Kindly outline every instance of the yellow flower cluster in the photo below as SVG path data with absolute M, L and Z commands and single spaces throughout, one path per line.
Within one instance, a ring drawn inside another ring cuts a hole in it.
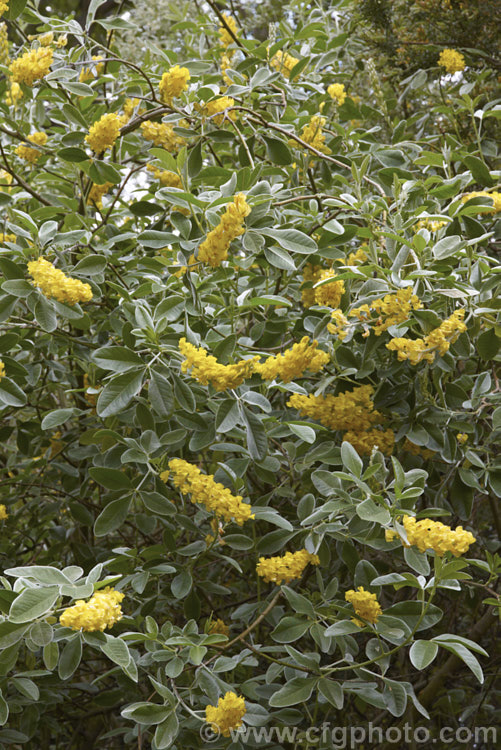
M 319 266 L 314 266 L 307 262 L 303 271 L 303 282 L 312 282 L 312 284 L 328 279 L 332 279 L 332 283 L 325 283 L 316 288 L 310 288 L 302 289 L 302 303 L 306 308 L 316 304 L 332 307 L 337 307 L 345 290 L 344 282 L 341 280 L 335 280 L 336 274 L 332 269 L 323 269 Z
M 89 302 L 92 298 L 92 293 L 90 285 L 65 275 L 63 271 L 57 269 L 48 261 L 45 258 L 41 257 L 35 261 L 28 262 L 28 270 L 33 279 L 34 286 L 40 288 L 44 295 L 49 298 L 53 298 L 62 303 L 73 305 L 79 302 Z
M 433 220 L 427 218 L 419 220 L 414 226 L 413 229 L 417 232 L 421 229 L 426 229 L 431 232 L 435 232 L 448 224 L 448 222 L 439 220 Z
M 463 196 L 461 200 L 464 203 L 473 198 L 482 197 L 487 197 L 492 199 L 494 206 L 490 208 L 486 206 L 478 206 L 478 213 L 485 213 L 489 214 L 497 213 L 501 212 L 501 192 L 494 191 L 490 193 L 486 191 L 478 191 L 469 193 Z
M 113 183 L 107 182 L 103 184 L 93 184 L 88 194 L 87 199 L 87 204 L 95 206 L 98 210 L 102 208 L 102 199 L 105 194 L 113 187 Z
M 0 520 L 5 520 L 8 518 L 8 514 L 6 510 L 6 506 L 4 504 L 0 504 Z
M 463 321 L 465 310 L 457 310 L 437 328 L 432 330 L 426 337 L 413 340 L 406 338 L 395 338 L 385 345 L 389 350 L 398 352 L 398 359 L 401 361 L 409 360 L 411 364 L 415 365 L 424 360 L 432 364 L 437 353 L 441 356 L 449 350 L 450 344 L 455 342 L 462 332 L 466 331 L 466 326 Z
M 320 561 L 318 556 L 309 552 L 305 548 L 293 553 L 287 551 L 283 556 L 269 557 L 271 558 L 260 557 L 256 568 L 257 574 L 267 582 L 271 582 L 280 585 L 283 583 L 289 583 L 291 580 L 300 578 L 303 572 L 308 564 L 319 565 Z
M 346 266 L 353 266 L 359 263 L 364 263 L 368 257 L 365 251 L 366 243 L 363 243 L 359 249 L 355 252 L 349 254 L 348 258 L 344 259 L 338 259 L 338 262 Z
M 409 545 L 417 546 L 420 551 L 424 552 L 428 549 L 433 549 L 440 558 L 449 550 L 456 558 L 466 553 L 471 545 L 476 541 L 475 537 L 469 532 L 464 530 L 462 526 L 457 526 L 454 531 L 448 526 L 440 522 L 429 519 L 423 519 L 418 521 L 413 517 L 404 515 L 403 522 Z
M 24 53 L 10 64 L 9 68 L 13 81 L 17 83 L 23 83 L 28 86 L 32 86 L 36 80 L 40 80 L 49 73 L 51 65 L 53 61 L 53 50 L 49 47 L 40 47 L 37 49 L 33 49 Z
M 168 105 L 172 103 L 173 98 L 180 96 L 188 87 L 188 83 L 190 79 L 190 75 L 189 70 L 185 67 L 180 67 L 179 65 L 175 65 L 163 74 L 159 84 L 159 89 L 162 101 Z
M 15 242 L 16 240 L 16 235 L 7 233 L 0 233 L 0 244 L 2 244 L 6 242 Z
M 273 67 L 287 78 L 289 78 L 291 72 L 294 67 L 300 60 L 286 52 L 279 50 L 272 58 L 269 64 Z
M 225 694 L 224 698 L 219 698 L 217 707 L 210 705 L 206 706 L 206 723 L 211 726 L 216 736 L 230 737 L 230 730 L 234 730 L 242 727 L 242 719 L 246 712 L 245 699 L 230 691 Z
M 327 328 L 329 332 L 336 336 L 342 341 L 347 337 L 348 333 L 346 329 L 349 324 L 347 317 L 343 313 L 341 309 L 334 309 L 331 314 L 331 322 L 327 324 Z
M 221 56 L 221 72 L 224 84 L 227 86 L 231 85 L 232 81 L 226 72 L 231 66 L 232 56 L 226 53 Z
M 3 361 L 0 360 L 0 381 L 5 375 L 5 366 L 3 362 Z
M 218 618 L 218 619 L 211 621 L 210 623 L 208 632 L 211 634 L 220 634 L 225 636 L 229 636 L 230 630 L 229 626 L 225 624 L 223 620 Z
M 360 585 L 357 590 L 348 590 L 345 595 L 345 600 L 353 605 L 356 615 L 362 617 L 370 623 L 375 624 L 382 613 L 381 607 L 377 600 L 376 594 L 367 591 Z M 364 627 L 365 623 L 353 617 L 352 621 L 360 627 Z
M 308 124 L 303 127 L 300 137 L 305 142 L 317 150 L 325 154 L 330 154 L 331 150 L 325 144 L 325 135 L 322 130 L 326 122 L 326 118 L 314 114 L 311 118 Z M 291 139 L 290 144 L 303 147 Z
M 125 595 L 107 586 L 104 590 L 95 592 L 88 601 L 80 600 L 63 612 L 60 618 L 60 625 L 76 630 L 82 630 L 86 632 L 101 631 L 111 627 L 121 619 L 123 615 L 120 604 Z
M 87 81 L 92 80 L 100 75 L 104 69 L 104 63 L 100 61 L 104 59 L 101 55 L 95 55 L 91 57 L 93 62 L 94 62 L 94 66 L 82 67 L 79 77 L 79 81 L 82 83 L 86 83 Z
M 230 118 L 231 120 L 235 121 L 238 114 L 230 109 L 235 106 L 235 100 L 231 97 L 223 96 L 209 102 L 207 102 L 203 110 L 206 117 L 213 119 L 213 120 L 216 125 L 221 125 L 226 117 Z
M 403 445 L 403 450 L 417 456 L 421 456 L 422 458 L 426 460 L 433 457 L 435 454 L 435 452 L 431 450 L 417 445 L 406 438 Z
M 383 298 L 374 300 L 370 305 L 366 304 L 358 308 L 354 308 L 349 314 L 350 317 L 356 317 L 360 321 L 364 323 L 371 322 L 375 322 L 373 329 L 376 336 L 379 336 L 391 326 L 406 321 L 409 317 L 411 310 L 417 310 L 421 308 L 422 304 L 418 297 L 412 293 L 411 288 L 400 290 L 394 295 L 387 295 Z M 374 321 L 370 321 L 370 316 L 371 312 L 375 312 L 379 317 Z
M 347 96 L 344 85 L 338 83 L 334 83 L 327 88 L 327 92 L 330 97 L 334 100 L 337 105 L 341 106 L 344 102 Z
M 307 369 L 313 373 L 319 372 L 330 361 L 330 357 L 326 352 L 317 349 L 319 343 L 314 339 L 310 345 L 309 339 L 306 335 L 300 342 L 295 344 L 284 352 L 267 358 L 264 363 L 259 363 L 255 365 L 255 371 L 265 380 L 273 380 L 279 377 L 285 383 L 289 382 L 298 377 L 302 376 Z
M 115 113 L 108 113 L 101 116 L 101 118 L 90 127 L 88 135 L 85 137 L 85 141 L 96 154 L 100 154 L 109 148 L 112 148 L 120 133 L 120 129 L 122 125 L 121 117 Z
M 341 298 L 345 291 L 344 281 L 340 280 L 335 280 L 336 272 L 331 269 L 321 270 L 318 276 L 316 282 L 324 281 L 328 279 L 332 279 L 332 282 L 326 283 L 313 289 L 316 304 L 334 308 L 339 305 Z
M 227 204 L 226 209 L 220 220 L 219 224 L 212 230 L 208 234 L 205 240 L 201 243 L 198 253 L 198 259 L 203 262 L 207 263 L 213 267 L 218 267 L 227 257 L 228 250 L 232 241 L 243 234 L 245 230 L 244 225 L 244 218 L 250 214 L 251 209 L 247 202 L 243 193 L 239 193 L 231 203 Z
M 36 148 L 32 148 L 24 144 L 19 144 L 15 150 L 15 153 L 21 158 L 31 163 L 36 163 L 39 158 L 43 153 Z M 40 146 L 46 145 L 47 139 L 47 135 L 43 132 L 36 132 L 27 136 L 27 140 L 31 143 Z
M 208 511 L 228 522 L 232 520 L 241 527 L 245 521 L 255 518 L 251 511 L 251 506 L 243 501 L 241 495 L 234 496 L 229 489 L 214 480 L 213 475 L 205 475 L 196 466 L 181 459 L 172 459 L 168 464 L 169 470 L 161 473 L 160 478 L 165 482 L 171 477 L 175 486 L 183 493 L 191 493 L 191 502 L 204 505 Z
M 140 98 L 126 98 L 123 108 L 124 114 L 122 118 L 125 125 L 131 118 L 135 111 L 138 107 L 140 103 Z M 137 116 L 145 112 L 145 108 L 138 108 L 137 111 Z
M 183 186 L 181 177 L 177 174 L 173 172 L 166 170 L 162 170 L 151 164 L 147 164 L 147 170 L 153 173 L 154 177 L 159 180 L 162 185 L 166 187 L 182 188 Z
M 5 22 L 0 22 L 0 64 L 7 66 L 10 60 L 9 53 L 8 31 L 7 26 Z
M 229 32 L 225 26 L 221 23 L 219 30 L 220 41 L 221 45 L 225 48 L 229 47 L 234 41 L 233 36 Z M 226 14 L 222 14 L 222 18 L 223 18 L 226 24 L 231 30 L 234 36 L 237 36 L 238 29 L 236 21 L 234 18 Z
M 7 187 L 9 193 L 10 191 L 10 184 L 11 186 L 13 180 L 13 176 L 9 173 L 2 169 L 0 169 L 0 188 Z
M 386 455 L 391 455 L 393 451 L 395 439 L 395 435 L 392 429 L 381 430 L 377 429 L 373 429 L 368 431 L 347 431 L 343 436 L 343 440 L 348 441 L 360 455 L 371 455 L 372 451 L 376 448 Z
M 203 385 L 210 383 L 218 392 L 231 388 L 235 388 L 243 383 L 246 378 L 252 375 L 255 365 L 259 358 L 255 357 L 247 360 L 242 360 L 235 364 L 225 365 L 218 363 L 216 358 L 202 348 L 198 348 L 187 342 L 185 338 L 180 338 L 179 349 L 185 357 L 181 367 L 182 372 L 186 372 L 191 368 L 191 376 Z
M 6 92 L 5 99 L 7 105 L 17 107 L 18 102 L 24 95 L 22 91 L 21 86 L 16 82 L 11 82 L 9 90 Z
M 457 441 L 460 445 L 464 445 L 468 440 L 468 435 L 465 433 L 458 433 L 456 436 Z
M 153 142 L 155 146 L 164 147 L 167 151 L 175 153 L 180 150 L 181 147 L 185 145 L 186 141 L 183 137 L 174 132 L 174 127 L 171 123 L 155 122 L 149 120 L 142 123 L 140 127 L 144 138 Z M 182 120 L 177 124 L 181 127 L 187 127 L 186 121 Z
M 445 49 L 440 53 L 437 64 L 445 68 L 447 73 L 452 74 L 464 70 L 465 66 L 465 59 L 463 55 L 455 50 L 451 49 Z
M 293 394 L 288 401 L 287 405 L 298 410 L 302 416 L 306 416 L 315 419 L 325 426 L 333 430 L 348 430 L 358 432 L 369 430 L 375 424 L 381 421 L 382 415 L 374 409 L 372 398 L 374 391 L 373 387 L 369 385 L 356 387 L 353 391 L 346 391 L 336 396 L 330 394 L 323 396 Z

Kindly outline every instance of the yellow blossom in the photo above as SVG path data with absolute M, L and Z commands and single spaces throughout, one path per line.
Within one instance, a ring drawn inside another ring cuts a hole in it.
M 356 615 L 363 618 L 370 623 L 375 624 L 382 613 L 382 609 L 377 600 L 376 594 L 367 591 L 360 585 L 357 590 L 348 590 L 345 595 L 345 600 L 353 605 Z M 361 621 L 356 618 L 351 618 L 354 623 L 361 627 L 365 627 L 365 622 Z
M 212 726 L 214 733 L 226 737 L 230 737 L 230 731 L 238 729 L 242 726 L 242 719 L 246 712 L 245 699 L 230 691 L 225 694 L 224 698 L 219 698 L 217 707 L 210 705 L 206 706 L 206 723 Z
M 230 630 L 229 626 L 225 624 L 223 620 L 218 618 L 218 619 L 211 621 L 209 627 L 208 632 L 211 634 L 219 634 L 229 636 Z
M 16 235 L 7 233 L 0 233 L 0 244 L 2 244 L 6 242 L 15 242 L 16 240 Z
M 0 22 L 0 64 L 7 66 L 10 60 L 9 55 L 8 31 L 6 22 Z
M 322 269 L 320 266 L 315 266 L 307 262 L 303 270 L 303 282 L 312 282 L 312 284 L 316 283 L 319 279 Z M 308 287 L 301 290 L 301 299 L 303 306 L 308 308 L 315 304 L 315 289 Z
M 180 67 L 179 65 L 175 65 L 163 74 L 162 78 L 159 84 L 159 89 L 162 101 L 169 105 L 172 103 L 172 99 L 180 96 L 180 94 L 188 88 L 188 83 L 190 79 L 190 75 L 189 70 L 185 67 Z
M 465 66 L 465 59 L 463 55 L 455 50 L 451 49 L 444 49 L 440 54 L 438 60 L 438 65 L 445 67 L 447 73 L 452 74 L 464 70 Z
M 15 153 L 21 158 L 32 163 L 36 163 L 39 158 L 43 153 L 36 148 L 32 148 L 24 144 L 19 144 L 15 150 Z M 36 132 L 26 137 L 29 142 L 38 146 L 42 146 L 46 144 L 47 140 L 47 135 L 43 132 Z
M 255 365 L 259 358 L 255 357 L 247 360 L 242 360 L 235 364 L 225 365 L 218 363 L 215 357 L 211 355 L 203 348 L 198 348 L 187 342 L 185 338 L 180 338 L 179 349 L 185 357 L 181 367 L 182 372 L 186 372 L 191 368 L 191 377 L 204 385 L 211 384 L 217 392 L 231 388 L 235 388 L 244 382 L 244 380 L 252 375 Z
M 468 435 L 465 433 L 458 433 L 456 436 L 457 441 L 460 445 L 464 445 L 468 440 Z
M 154 176 L 163 186 L 168 187 L 182 188 L 183 186 L 181 177 L 177 174 L 173 172 L 166 170 L 162 170 L 151 164 L 147 164 L 147 170 L 153 173 Z
M 232 494 L 230 490 L 217 482 L 212 475 L 203 474 L 198 467 L 181 459 L 172 459 L 168 465 L 170 470 L 160 473 L 161 480 L 166 482 L 170 477 L 174 485 L 184 494 L 191 494 L 191 503 L 204 505 L 208 511 L 213 513 L 227 522 L 233 521 L 241 527 L 245 521 L 254 518 L 249 504 L 243 502 L 242 496 Z
M 433 362 L 437 353 L 442 356 L 449 350 L 450 344 L 455 342 L 462 332 L 466 331 L 466 326 L 463 321 L 465 310 L 457 310 L 437 328 L 431 331 L 427 336 L 413 340 L 406 338 L 395 338 L 385 345 L 389 350 L 397 352 L 399 361 L 409 360 L 411 364 L 416 365 L 422 361 Z
M 287 78 L 289 78 L 291 72 L 294 67 L 300 60 L 286 52 L 280 50 L 271 58 L 270 65 L 273 67 Z
M 13 179 L 13 176 L 9 173 L 2 169 L 0 169 L 0 190 L 5 187 L 7 187 L 7 191 L 10 192 L 10 187 L 12 183 Z
M 6 506 L 4 504 L 0 504 L 0 520 L 5 520 L 8 518 L 8 514 L 6 510 Z M 0 366 L 1 368 L 1 364 L 0 362 Z M 0 374 L 0 378 L 1 380 L 1 376 Z M 1 369 L 0 371 L 1 373 Z
M 307 395 L 293 394 L 286 404 L 298 410 L 302 416 L 307 416 L 316 420 L 332 430 L 350 430 L 354 432 L 363 432 L 369 430 L 375 424 L 381 421 L 382 415 L 374 409 L 372 398 L 374 391 L 373 387 L 369 385 L 356 387 L 353 391 L 346 391 L 334 396 L 330 394 L 316 396 L 312 394 Z
M 267 358 L 264 362 L 255 364 L 255 371 L 265 380 L 273 380 L 279 378 L 285 383 L 303 375 L 307 370 L 313 373 L 319 372 L 330 361 L 330 357 L 326 352 L 317 349 L 319 341 L 313 340 L 310 345 L 310 339 L 305 335 L 300 342 L 295 344 L 284 352 Z
M 393 429 L 380 430 L 376 429 L 365 431 L 348 431 L 343 435 L 343 439 L 351 444 L 360 455 L 371 455 L 372 451 L 376 448 L 386 455 L 391 455 L 394 446 L 395 436 Z
M 14 106 L 16 108 L 18 102 L 24 95 L 20 85 L 16 82 L 12 82 L 5 96 L 6 103 L 10 106 Z
M 120 604 L 125 595 L 107 586 L 104 590 L 95 592 L 88 601 L 77 600 L 75 604 L 64 611 L 60 617 L 60 625 L 76 630 L 82 630 L 86 632 L 101 631 L 111 627 L 121 619 L 123 615 Z
M 309 123 L 303 127 L 300 137 L 305 142 L 317 150 L 325 154 L 330 154 L 332 150 L 325 145 L 325 135 L 322 130 L 326 122 L 326 118 L 316 115 L 311 117 Z M 303 148 L 302 144 L 299 144 L 295 141 L 291 139 L 289 144 Z
M 448 224 L 447 221 L 436 220 L 432 220 L 428 218 L 419 220 L 414 226 L 413 229 L 417 232 L 421 229 L 426 229 L 431 232 L 435 232 Z
M 234 43 L 234 39 L 225 26 L 221 23 L 219 30 L 220 42 L 222 47 L 226 48 Z M 234 18 L 226 14 L 222 14 L 222 18 L 223 18 L 226 24 L 233 33 L 236 38 L 238 30 L 236 21 Z
M 335 308 L 339 305 L 341 298 L 345 291 L 345 288 L 343 280 L 335 280 L 336 272 L 331 269 L 327 269 L 320 272 L 317 282 L 324 281 L 328 279 L 332 279 L 332 282 L 323 284 L 320 286 L 314 288 L 315 302 L 316 304 Z
M 464 530 L 462 526 L 457 526 L 454 531 L 448 526 L 440 522 L 429 519 L 424 519 L 417 521 L 414 517 L 408 516 L 404 516 L 403 523 L 409 545 L 417 546 L 420 551 L 424 552 L 428 549 L 433 549 L 440 558 L 449 550 L 456 558 L 466 553 L 471 545 L 476 541 L 475 537 L 469 532 Z
M 85 137 L 85 141 L 96 154 L 100 154 L 113 146 L 120 133 L 121 124 L 121 118 L 115 113 L 108 113 L 101 116 L 101 118 L 90 127 L 88 135 Z
M 0 360 L 0 381 L 5 375 L 5 366 L 3 362 L 3 361 Z
M 477 206 L 477 213 L 493 214 L 501 212 L 501 192 L 493 191 L 494 192 L 481 191 L 477 191 L 466 194 L 460 199 L 464 203 L 473 198 L 482 197 L 486 197 L 492 199 L 493 203 L 493 207 L 481 206 Z
M 203 111 L 206 117 L 210 118 L 216 125 L 221 125 L 225 118 L 229 118 L 235 122 L 238 114 L 230 109 L 235 106 L 235 101 L 232 97 L 223 96 L 206 103 Z
M 338 262 L 346 266 L 353 266 L 359 263 L 364 263 L 368 258 L 367 254 L 364 248 L 368 246 L 364 243 L 356 252 L 349 254 L 348 258 L 344 259 L 338 259 Z
M 350 311 L 349 315 L 356 318 L 365 323 L 373 323 L 373 329 L 376 336 L 380 335 L 390 327 L 399 323 L 406 321 L 409 317 L 411 310 L 417 310 L 421 308 L 422 304 L 418 297 L 412 293 L 412 289 L 409 288 L 400 290 L 394 295 L 390 294 L 381 299 L 377 299 L 373 301 L 368 305 L 364 305 Z M 374 312 L 378 317 L 374 319 L 370 318 L 370 312 Z
M 247 202 L 243 193 L 239 193 L 234 199 L 232 203 L 227 204 L 226 209 L 222 216 L 218 225 L 212 230 L 208 234 L 206 238 L 199 247 L 198 258 L 201 262 L 207 263 L 213 267 L 219 266 L 222 261 L 226 260 L 229 248 L 232 241 L 243 234 L 245 230 L 244 219 L 250 214 L 251 209 Z
M 348 326 L 349 322 L 347 318 L 343 313 L 341 309 L 334 309 L 331 314 L 331 319 L 333 322 L 328 323 L 327 326 L 328 331 L 335 335 L 342 341 L 345 339 L 348 334 L 346 327 Z
M 344 102 L 347 96 L 344 85 L 338 83 L 334 83 L 327 88 L 327 92 L 331 98 L 335 101 L 337 105 L 341 106 Z
M 174 132 L 174 127 L 171 123 L 155 122 L 149 120 L 142 123 L 140 127 L 144 138 L 153 142 L 155 146 L 164 147 L 167 151 L 175 153 L 180 150 L 181 147 L 185 145 L 186 141 L 182 136 L 178 135 Z M 187 127 L 186 121 L 182 120 L 177 124 L 181 127 Z
M 293 553 L 287 551 L 283 556 L 269 557 L 271 558 L 260 557 L 256 569 L 257 574 L 267 582 L 272 582 L 277 584 L 288 583 L 292 580 L 300 578 L 303 572 L 308 564 L 319 565 L 320 561 L 318 556 L 309 552 L 305 548 Z
M 125 125 L 130 120 L 136 109 L 138 115 L 142 114 L 145 110 L 144 108 L 137 109 L 140 103 L 141 100 L 138 98 L 126 98 L 123 108 L 124 114 L 122 117 Z
M 87 199 L 87 204 L 95 206 L 98 210 L 102 208 L 102 199 L 105 194 L 113 187 L 113 183 L 107 182 L 103 184 L 93 184 L 88 194 Z
M 92 80 L 100 75 L 104 69 L 104 62 L 100 62 L 104 59 L 101 55 L 95 55 L 91 57 L 94 64 L 88 67 L 82 67 L 79 77 L 79 81 L 82 83 Z
M 73 305 L 79 302 L 89 302 L 92 298 L 92 293 L 90 285 L 65 275 L 63 271 L 57 269 L 48 261 L 45 258 L 41 257 L 35 261 L 28 262 L 28 270 L 33 279 L 34 286 L 40 288 L 44 295 L 49 298 L 54 298 L 58 301 L 66 304 Z
M 28 86 L 32 86 L 35 81 L 41 79 L 50 72 L 50 67 L 53 61 L 53 52 L 51 47 L 40 47 L 39 48 L 30 50 L 24 53 L 10 64 L 9 68 L 13 81 L 17 83 L 23 83 Z

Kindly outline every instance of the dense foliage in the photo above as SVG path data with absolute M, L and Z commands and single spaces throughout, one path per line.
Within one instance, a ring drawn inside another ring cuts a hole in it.
M 213 747 L 333 747 L 331 737 L 303 734 L 311 727 L 376 723 L 383 727 L 425 724 L 435 736 L 441 727 L 495 725 L 496 688 L 501 467 L 501 402 L 499 385 L 501 192 L 498 72 L 487 56 L 435 42 L 421 66 L 381 82 L 380 63 L 368 58 L 351 3 L 292 3 L 262 41 L 228 3 L 184 3 L 191 11 L 169 29 L 173 45 L 146 48 L 139 39 L 133 60 L 126 54 L 137 31 L 132 5 L 98 17 L 100 1 L 92 0 L 85 20 L 51 16 L 24 0 L 0 1 L 0 380 L 0 549 L 2 557 L 0 600 L 0 747 L 41 748 L 202 747 L 209 738 Z M 291 744 L 239 739 L 236 729 L 246 727 L 296 727 Z

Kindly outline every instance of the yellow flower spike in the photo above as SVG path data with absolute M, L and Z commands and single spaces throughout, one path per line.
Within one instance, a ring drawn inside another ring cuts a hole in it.
M 345 595 L 345 600 L 353 605 L 356 615 L 362 617 L 370 623 L 375 624 L 382 613 L 382 609 L 377 600 L 376 594 L 366 591 L 361 585 L 355 590 L 349 590 Z M 360 627 L 364 627 L 365 623 L 356 618 L 352 618 L 353 622 Z
M 172 103 L 172 99 L 180 96 L 188 87 L 188 83 L 190 79 L 190 74 L 187 68 L 176 65 L 163 74 L 162 78 L 159 84 L 159 89 L 162 101 L 169 105 Z
M 39 288 L 46 297 L 55 299 L 60 302 L 70 305 L 74 305 L 78 302 L 89 302 L 93 297 L 90 285 L 65 275 L 63 271 L 54 267 L 54 265 L 42 257 L 37 260 L 29 262 L 27 267 L 30 274 L 33 278 L 33 285 Z
M 33 86 L 35 81 L 43 79 L 50 71 L 50 67 L 53 61 L 53 50 L 49 47 L 38 47 L 40 48 L 30 50 L 24 53 L 10 64 L 9 68 L 12 78 L 15 83 L 22 83 L 28 86 Z
M 246 521 L 254 518 L 249 504 L 243 502 L 243 498 L 232 494 L 230 490 L 214 480 L 213 475 L 203 474 L 198 467 L 181 459 L 172 459 L 168 464 L 169 470 L 160 474 L 160 479 L 166 482 L 169 478 L 178 489 L 184 494 L 191 494 L 191 503 L 204 505 L 208 511 L 227 522 L 233 521 L 241 527 Z
M 178 135 L 174 132 L 174 127 L 171 123 L 154 122 L 149 120 L 142 123 L 140 127 L 144 138 L 153 142 L 155 146 L 159 146 L 164 148 L 171 153 L 176 153 L 186 144 L 186 140 L 182 136 Z M 177 123 L 179 127 L 187 127 L 188 123 L 182 120 Z
M 88 135 L 85 137 L 85 141 L 96 154 L 102 154 L 104 151 L 113 147 L 120 133 L 120 129 L 122 125 L 121 118 L 115 113 L 106 113 L 90 127 Z
M 339 83 L 335 83 L 330 85 L 327 89 L 328 94 L 334 101 L 340 107 L 344 102 L 347 96 L 344 85 Z
M 444 49 L 440 54 L 438 60 L 438 65 L 444 67 L 445 67 L 447 74 L 453 74 L 464 70 L 465 66 L 465 59 L 463 55 L 455 50 L 451 49 Z
M 230 691 L 225 694 L 224 698 L 219 698 L 217 707 L 210 705 L 206 706 L 206 723 L 211 725 L 216 736 L 230 737 L 230 731 L 242 727 L 242 719 L 246 712 L 245 699 Z
M 121 619 L 123 615 L 120 604 L 125 595 L 107 586 L 104 590 L 95 592 L 88 601 L 80 600 L 63 612 L 60 618 L 60 625 L 76 630 L 82 630 L 86 632 L 103 631 L 107 628 L 110 628 Z
M 283 583 L 288 583 L 292 580 L 300 578 L 308 564 L 319 565 L 320 561 L 318 556 L 308 552 L 305 548 L 293 553 L 287 552 L 282 556 L 277 556 L 268 558 L 260 557 L 256 569 L 257 574 L 267 582 L 271 582 L 280 585 Z
M 251 209 L 247 202 L 243 193 L 239 193 L 234 199 L 232 203 L 227 204 L 226 209 L 222 216 L 218 225 L 212 230 L 208 234 L 205 240 L 201 243 L 198 253 L 198 260 L 202 262 L 207 263 L 213 267 L 217 267 L 226 259 L 231 242 L 238 237 L 244 234 L 245 228 L 244 219 L 250 214 Z
M 417 546 L 420 551 L 424 552 L 428 549 L 433 549 L 440 558 L 449 550 L 456 558 L 466 553 L 471 545 L 476 541 L 475 537 L 469 532 L 464 530 L 462 526 L 458 526 L 455 530 L 440 522 L 429 519 L 424 519 L 417 521 L 416 518 L 409 516 L 404 516 L 403 523 L 406 532 L 408 543 L 413 546 Z
M 256 364 L 255 371 L 261 376 L 263 380 L 272 380 L 279 377 L 285 383 L 289 382 L 298 377 L 301 377 L 307 370 L 313 373 L 320 372 L 330 360 L 330 356 L 326 352 L 317 349 L 319 341 L 313 340 L 310 345 L 310 340 L 306 335 L 300 342 L 295 344 L 284 352 L 267 358 L 264 363 Z

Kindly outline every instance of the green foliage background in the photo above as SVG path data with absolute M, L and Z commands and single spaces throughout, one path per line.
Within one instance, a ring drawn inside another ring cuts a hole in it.
M 391 54 L 367 66 L 366 30 L 351 3 L 291 3 L 286 11 L 267 4 L 255 11 L 225 3 L 184 3 L 185 16 L 168 20 L 169 43 L 143 50 L 140 39 L 132 62 L 126 54 L 137 31 L 133 6 L 101 14 L 95 1 L 78 23 L 63 5 L 57 17 L 36 4 L 12 0 L 6 19 L 11 59 L 38 42 L 24 37 L 35 30 L 69 34 L 69 46 L 56 49 L 53 70 L 14 106 L 7 106 L 8 66 L 0 66 L 1 167 L 14 179 L 0 183 L 0 356 L 6 371 L 0 382 L 0 499 L 9 513 L 0 530 L 3 575 L 0 593 L 0 745 L 31 747 L 199 747 L 205 706 L 230 689 L 245 697 L 249 725 L 348 725 L 376 719 L 385 727 L 416 721 L 430 727 L 495 725 L 496 687 L 501 466 L 498 454 L 501 419 L 499 388 L 499 303 L 501 222 L 484 198 L 461 202 L 468 191 L 500 190 L 498 74 L 489 57 L 462 47 L 468 64 L 464 73 L 446 77 L 435 63 L 443 44 L 396 75 Z M 183 335 L 227 364 L 250 354 L 278 353 L 307 335 L 332 357 L 325 371 L 290 384 L 252 379 L 234 391 L 218 392 L 181 373 L 178 343 Z M 335 267 L 345 284 L 343 311 L 411 285 L 424 304 L 409 321 L 379 338 L 357 332 L 342 343 L 327 331 L 331 309 L 300 303 L 305 263 Z M 359 456 L 341 437 L 285 406 L 292 392 L 337 394 L 363 384 L 375 387 L 375 405 L 397 437 L 393 456 Z M 212 517 L 158 479 L 173 456 L 191 461 L 252 504 L 256 518 L 242 527 L 228 524 L 220 543 L 207 543 Z M 441 559 L 385 539 L 384 530 L 405 511 L 470 529 L 478 540 L 465 558 Z M 233 243 L 229 262 L 216 269 L 200 265 L 181 271 L 237 192 L 244 192 L 252 209 L 244 235 Z M 108 583 L 124 592 L 124 617 L 109 634 L 72 632 L 56 622 L 63 609 Z M 421 337 L 458 308 L 466 309 L 467 332 L 433 365 L 402 362 L 384 346 L 392 336 Z M 29 283 L 26 264 L 41 255 L 93 287 L 93 300 L 82 308 L 48 300 Z M 199 105 L 223 93 L 216 9 L 236 13 L 241 29 L 226 94 L 235 100 L 235 122 L 228 117 L 219 125 L 204 116 Z M 258 558 L 305 548 L 319 554 L 322 564 L 285 588 L 263 583 L 254 573 Z M 144 110 L 126 125 L 110 156 L 92 158 L 83 141 L 90 126 L 106 111 L 121 113 L 127 97 L 138 97 Z M 384 611 L 376 632 L 354 626 L 343 593 L 360 584 L 376 593 Z M 151 117 L 173 123 L 187 143 L 177 154 L 154 147 L 141 136 L 140 123 Z M 191 71 L 190 91 L 167 108 L 158 101 L 158 80 L 177 61 Z M 321 111 L 331 155 L 309 153 L 293 139 Z M 40 160 L 32 166 L 15 156 L 16 146 L 35 129 L 49 135 Z M 269 65 L 270 56 L 284 48 L 300 60 L 288 79 Z M 161 187 L 146 164 L 181 174 L 184 189 Z M 79 82 L 80 69 L 97 53 L 106 58 L 104 70 L 91 81 Z M 92 183 L 113 183 L 99 211 L 85 201 Z M 350 95 L 340 108 L 325 93 L 331 82 L 344 83 Z M 231 627 L 229 638 L 208 634 L 210 619 L 221 618 Z M 367 261 L 347 268 L 340 263 L 365 242 Z M 415 227 L 422 218 L 447 222 L 437 233 Z M 404 448 L 405 438 L 433 454 L 415 455 Z M 212 747 L 227 747 L 231 741 L 220 737 Z M 468 443 L 458 444 L 456 433 L 467 433 Z

